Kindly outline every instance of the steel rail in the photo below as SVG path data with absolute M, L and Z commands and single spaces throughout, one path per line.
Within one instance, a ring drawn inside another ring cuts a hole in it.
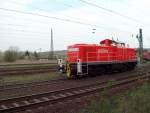
M 38 81 L 27 83 L 19 83 L 21 84 L 17 83 L 19 84 L 7 85 L 1 85 L 0 88 L 0 92 L 2 92 L 6 90 L 11 90 L 15 89 L 26 88 L 34 86 L 48 85 L 54 84 L 62 82 L 64 82 L 69 79 L 63 78 L 58 78 L 60 79 L 48 80 Z
M 60 82 L 64 82 L 65 81 L 69 79 L 67 79 L 64 77 L 62 78 L 51 80 L 38 81 L 26 83 L 20 83 L 10 84 L 12 83 L 4 85 L 0 85 L 0 92 L 2 92 L 6 90 L 11 90 L 15 89 L 26 88 L 32 86 L 39 86 L 45 84 L 43 85 L 47 84 L 47 85 L 51 84 L 55 84 L 59 82 L 60 84 Z M 131 75 L 128 76 L 136 76 L 138 75 L 134 73 L 136 72 L 132 71 L 132 74 L 131 73 L 127 72 L 122 74 L 131 74 Z M 107 75 L 102 75 L 105 76 L 109 76 Z
M 107 83 L 109 82 L 107 81 L 101 81 L 101 82 L 88 85 L 76 87 L 68 88 L 60 90 L 54 91 L 38 94 L 36 94 L 25 96 L 15 98 L 11 98 L 6 100 L 1 100 L 0 103 L 0 112 L 3 113 L 14 112 L 22 110 L 33 109 L 33 108 L 49 104 L 54 104 L 58 102 L 65 101 L 68 99 L 79 97 L 85 95 L 99 91 L 103 90 L 104 89 L 109 87 Z M 115 80 L 115 81 L 112 85 L 112 87 L 115 87 L 135 82 L 140 79 L 146 79 L 150 77 L 149 73 L 142 73 L 144 74 L 143 76 L 129 77 L 122 77 Z M 21 101 L 27 102 L 24 104 L 19 104 L 19 102 L 23 102 Z M 11 102 L 14 106 L 10 106 L 10 104 Z M 8 102 L 9 104 L 7 107 Z M 33 100 L 33 102 L 30 101 Z
M 55 84 L 59 82 L 60 83 L 61 82 L 63 82 L 69 79 L 63 78 L 59 78 L 61 79 L 51 80 L 42 81 L 27 83 L 21 83 L 23 84 L 19 83 L 21 84 L 6 85 L 1 85 L 0 88 L 0 92 L 2 92 L 6 90 L 11 90 L 16 89 L 25 88 L 33 86 L 39 86 L 45 84 L 43 85 L 47 84 L 47 85 L 51 84 Z M 125 77 L 136 76 L 138 75 L 134 73 L 128 76 Z
M 38 67 L 34 68 L 36 67 L 32 68 L 34 67 L 27 68 L 23 68 L 19 69 L 21 68 L 15 69 L 7 69 L 1 70 L 0 68 L 0 76 L 9 75 L 25 74 L 35 73 L 48 72 L 48 71 L 53 72 L 57 71 L 57 66 L 47 66 L 45 67 Z

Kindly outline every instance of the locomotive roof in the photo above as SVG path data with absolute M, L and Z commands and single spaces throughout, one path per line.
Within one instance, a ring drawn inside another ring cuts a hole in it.
M 125 47 L 125 43 L 120 42 L 109 39 L 104 39 L 106 40 L 103 40 L 99 43 L 102 44 L 109 45 L 109 46 L 113 44 L 117 45 L 118 44 L 124 45 Z M 67 46 L 69 47 L 82 46 L 98 46 L 98 44 L 91 44 L 79 43 L 80 44 L 75 44 Z
M 115 44 L 126 44 L 121 42 L 120 42 L 108 39 L 104 39 L 106 40 L 103 40 L 99 43 L 101 44 L 105 44 L 107 42 L 110 44 L 114 43 Z
M 69 45 L 72 46 L 96 46 L 98 44 L 75 44 L 73 45 Z

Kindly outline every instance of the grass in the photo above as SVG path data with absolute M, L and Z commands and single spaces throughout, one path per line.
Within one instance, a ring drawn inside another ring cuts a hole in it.
M 150 61 L 146 61 L 144 60 L 142 64 L 139 64 L 138 62 L 138 66 L 142 66 L 149 65 L 150 63 Z
M 14 75 L 10 76 L 12 75 L 8 76 L 1 76 L 0 79 L 0 84 L 16 83 L 26 83 L 36 81 L 41 81 L 48 80 L 57 79 L 59 77 L 64 76 L 61 74 L 56 72 L 53 72 L 49 73 L 38 74 L 26 75 Z
M 18 65 L 14 64 L 12 65 L 0 65 L 0 67 L 8 69 L 11 68 L 9 69 L 22 68 L 20 67 L 25 68 L 29 68 L 32 67 L 30 68 L 35 67 L 40 67 L 44 66 L 42 67 L 49 66 L 56 66 L 56 64 L 22 64 L 20 65 L 16 64 Z
M 111 96 L 107 96 L 107 92 L 104 91 L 101 95 L 100 99 L 97 101 L 94 100 L 89 103 L 84 109 L 82 109 L 80 113 L 150 113 L 150 86 L 149 84 L 145 84 L 140 87 L 136 88 L 135 87 L 132 91 L 128 91 L 124 93 L 115 96 L 109 97 Z

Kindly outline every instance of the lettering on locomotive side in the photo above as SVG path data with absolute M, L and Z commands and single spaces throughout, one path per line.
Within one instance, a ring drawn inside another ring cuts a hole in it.
M 106 49 L 100 49 L 99 48 L 98 53 L 108 53 L 108 50 Z
M 71 52 L 75 52 L 79 51 L 79 48 L 68 48 L 68 51 Z

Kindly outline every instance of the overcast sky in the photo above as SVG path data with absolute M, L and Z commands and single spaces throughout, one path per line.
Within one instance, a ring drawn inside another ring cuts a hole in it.
M 52 27 L 54 35 L 54 50 L 64 50 L 68 45 L 76 43 L 93 43 L 98 44 L 102 40 L 106 38 L 112 39 L 112 37 L 128 44 L 132 47 L 138 47 L 138 42 L 136 36 L 138 33 L 138 29 L 143 28 L 144 47 L 150 47 L 150 31 L 149 33 L 150 25 L 150 0 L 84 0 L 84 1 L 95 4 L 101 7 L 111 10 L 127 17 L 123 17 L 118 15 L 87 4 L 78 0 L 0 0 L 1 4 L 0 5 L 0 50 L 3 51 L 7 49 L 11 46 L 15 46 L 19 47 L 22 51 L 26 50 L 35 51 L 40 51 L 40 47 L 42 51 L 48 51 L 50 48 L 50 31 Z M 96 29 L 94 35 L 92 29 Z

